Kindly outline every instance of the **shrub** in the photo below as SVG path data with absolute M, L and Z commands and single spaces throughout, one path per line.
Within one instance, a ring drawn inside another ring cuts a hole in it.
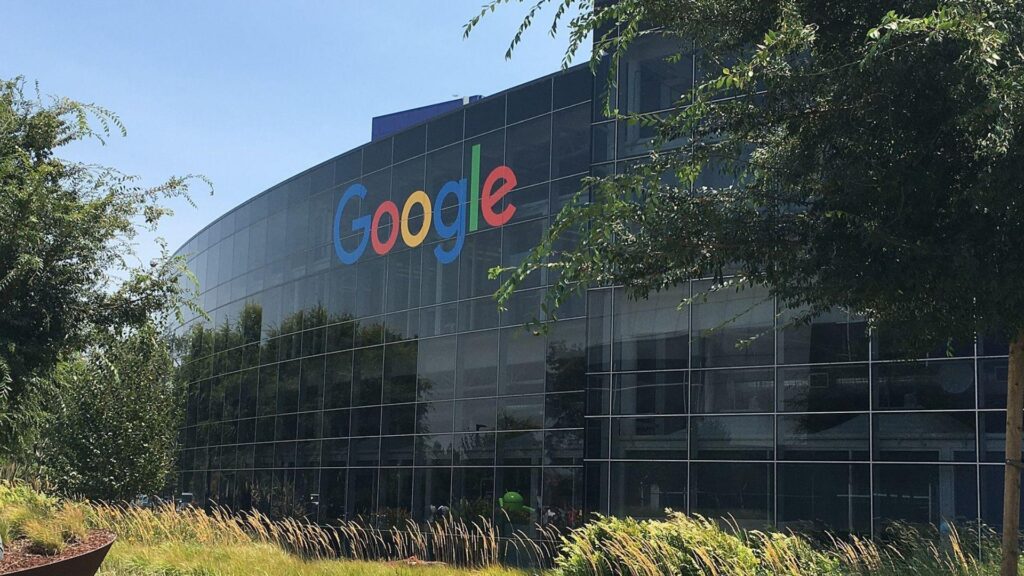
M 35 519 L 43 518 L 48 515 L 48 510 L 27 504 L 18 504 L 8 505 L 0 510 L 0 529 L 5 541 L 9 541 L 19 537 L 24 536 L 24 525 L 28 522 Z
M 51 510 L 56 507 L 57 501 L 55 498 L 42 494 L 26 484 L 18 482 L 11 483 L 5 482 L 0 482 L 0 512 L 10 506 L 18 506 L 22 505 L 31 507 L 42 510 Z
M 29 541 L 29 550 L 35 554 L 54 555 L 61 553 L 67 546 L 59 523 L 45 518 L 32 518 L 24 523 L 22 528 L 24 535 Z
M 61 509 L 55 516 L 54 520 L 59 528 L 65 541 L 83 541 L 86 537 L 88 533 L 88 518 L 85 509 L 80 505 L 68 503 L 64 505 Z
M 557 573 L 562 576 L 637 574 L 661 574 L 665 573 L 695 576 L 708 573 L 740 576 L 757 574 L 759 562 L 753 550 L 740 538 L 724 531 L 713 522 L 701 517 L 688 517 L 679 513 L 670 512 L 667 518 L 660 520 L 638 520 L 602 517 L 575 531 L 566 538 L 562 553 L 556 561 Z
M 810 575 L 817 576 L 841 576 L 847 572 L 843 570 L 839 559 L 835 554 L 818 550 L 805 538 L 791 534 L 754 532 L 751 537 L 757 543 L 756 550 L 764 569 L 770 574 L 796 576 Z

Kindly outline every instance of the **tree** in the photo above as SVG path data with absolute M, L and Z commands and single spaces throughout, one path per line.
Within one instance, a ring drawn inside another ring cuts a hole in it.
M 137 178 L 114 170 L 62 159 L 57 155 L 68 144 L 126 133 L 118 117 L 103 108 L 63 98 L 43 99 L 26 96 L 24 80 L 0 81 L 0 311 L 0 447 L 0 459 L 23 457 L 30 452 L 52 383 L 49 377 L 63 353 L 87 350 L 97 332 L 144 327 L 157 315 L 174 315 L 183 307 L 195 307 L 183 259 L 169 255 L 164 247 L 162 256 L 149 263 L 138 262 L 133 245 L 140 230 L 151 230 L 171 211 L 161 203 L 169 198 L 187 198 L 188 186 L 194 177 L 172 178 L 154 188 L 139 186 Z
M 86 351 L 73 353 L 58 364 L 54 373 L 55 392 L 45 405 L 48 416 L 41 452 L 47 471 L 57 487 L 64 493 L 105 500 L 125 500 L 140 494 L 153 494 L 164 488 L 173 466 L 182 410 L 186 392 L 173 377 L 174 369 L 168 341 L 163 331 L 153 322 L 129 329 L 100 332 Z
M 609 63 L 611 84 L 618 61 L 631 45 L 655 34 L 678 41 L 678 58 L 692 53 L 706 76 L 693 89 L 675 95 L 675 108 L 665 114 L 624 114 L 607 99 L 606 112 L 624 122 L 638 123 L 657 132 L 648 161 L 624 174 L 587 180 L 590 197 L 564 208 L 549 234 L 524 263 L 510 272 L 498 295 L 503 302 L 526 276 L 547 267 L 558 270 L 558 280 L 546 298 L 551 308 L 587 285 L 617 283 L 637 298 L 691 278 L 715 277 L 721 290 L 763 285 L 781 305 L 799 311 L 792 323 L 803 323 L 838 306 L 865 316 L 878 329 L 900 336 L 904 349 L 911 351 L 985 334 L 1005 336 L 1010 342 L 1002 574 L 1017 573 L 1022 407 L 1024 397 L 1024 193 L 1024 5 L 1014 0 L 845 0 L 837 3 L 806 0 L 625 0 L 610 2 L 540 0 L 526 17 L 520 34 L 547 3 L 555 7 L 553 31 L 575 5 L 581 14 L 572 18 L 566 62 L 593 32 L 592 66 Z M 581 236 L 574 248 L 555 253 L 555 242 L 573 232 Z M 706 177 L 717 172 L 732 177 L 730 185 L 705 185 Z M 468 34 L 484 14 L 508 0 L 495 0 L 467 25 Z

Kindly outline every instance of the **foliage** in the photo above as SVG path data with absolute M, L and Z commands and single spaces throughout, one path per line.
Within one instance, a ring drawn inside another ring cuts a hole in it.
M 605 114 L 623 124 L 637 124 L 656 133 L 649 156 L 612 176 L 586 179 L 587 188 L 562 210 L 546 237 L 517 268 L 509 269 L 497 297 L 504 304 L 530 275 L 552 267 L 558 279 L 545 298 L 549 310 L 590 285 L 623 285 L 628 295 L 640 298 L 691 279 L 714 278 L 711 291 L 765 286 L 782 310 L 793 310 L 791 324 L 803 324 L 838 307 L 864 317 L 909 357 L 939 346 L 972 341 L 977 333 L 1010 340 L 1006 458 L 1019 464 L 1021 399 L 1024 376 L 1024 263 L 1020 241 L 1024 233 L 1024 4 L 1021 0 L 617 0 L 538 0 L 513 38 L 509 56 L 545 4 L 554 8 L 552 31 L 576 6 L 581 14 L 571 19 L 567 61 L 593 33 L 592 66 L 607 65 Z M 668 111 L 647 113 L 617 110 L 613 97 L 618 64 L 631 47 L 656 38 L 676 46 L 668 61 L 694 56 L 699 73 L 694 87 L 673 95 Z M 1019 466 L 1005 466 L 1004 541 L 1009 575 L 1018 544 Z M 511 0 L 493 0 L 465 27 L 468 35 L 486 13 Z M 559 240 L 579 235 L 579 243 L 560 252 Z
M 84 540 L 88 531 L 87 508 L 73 502 L 60 503 L 55 499 L 40 492 L 23 483 L 0 482 L 0 541 L 9 542 L 22 537 L 29 541 L 29 550 L 35 554 L 53 555 L 61 553 L 69 543 Z
M 763 283 L 784 307 L 803 311 L 793 322 L 802 322 L 839 305 L 864 315 L 877 326 L 897 326 L 907 348 L 923 348 L 955 337 L 970 340 L 977 331 L 1016 336 L 1024 327 L 1024 269 L 1017 239 L 1024 235 L 1024 89 L 1024 11 L 1017 1 L 959 0 L 912 2 L 852 1 L 834 5 L 794 0 L 688 0 L 623 0 L 571 21 L 573 38 L 599 28 L 593 58 L 611 56 L 612 66 L 630 45 L 655 35 L 675 39 L 680 55 L 700 46 L 699 67 L 710 76 L 692 91 L 676 95 L 676 108 L 666 115 L 611 113 L 622 121 L 649 125 L 659 133 L 648 161 L 628 172 L 590 181 L 592 202 L 567 206 L 541 246 L 509 277 L 499 293 L 504 301 L 526 276 L 547 266 L 559 270 L 558 283 L 548 296 L 551 305 L 589 284 L 620 283 L 635 297 L 694 278 L 735 276 L 726 289 Z M 554 241 L 571 231 L 581 234 L 579 245 L 565 253 L 553 254 Z M 730 176 L 731 185 L 703 186 L 701 177 L 718 172 Z M 669 147 L 681 135 L 690 136 L 689 146 Z
M 26 95 L 24 80 L 0 81 L 0 307 L 4 312 L 0 319 L 0 457 L 8 459 L 26 455 L 31 448 L 45 399 L 53 391 L 49 376 L 64 353 L 84 350 L 91 344 L 95 330 L 119 330 L 143 325 L 160 316 L 174 315 L 182 307 L 194 307 L 183 259 L 170 256 L 161 241 L 162 256 L 146 264 L 136 261 L 134 243 L 140 230 L 151 230 L 171 211 L 161 202 L 174 198 L 186 198 L 191 177 L 174 177 L 155 187 L 143 187 L 137 178 L 112 169 L 70 161 L 57 155 L 72 143 L 108 137 L 111 133 L 126 134 L 117 116 L 100 107 L 63 98 L 44 99 Z
M 244 574 L 259 566 L 268 574 L 478 574 L 509 575 L 524 573 L 498 567 L 503 554 L 540 566 L 530 572 L 555 576 L 584 575 L 642 575 L 863 576 L 867 574 L 885 576 L 984 576 L 998 573 L 998 539 L 992 531 L 959 531 L 954 527 L 946 536 L 900 524 L 886 530 L 891 541 L 885 544 L 852 536 L 814 542 L 799 535 L 770 532 L 746 532 L 702 518 L 668 512 L 665 518 L 640 521 L 628 518 L 601 517 L 564 535 L 551 527 L 538 532 L 539 539 L 561 545 L 555 568 L 549 570 L 555 551 L 518 533 L 501 543 L 494 526 L 482 518 L 474 522 L 448 520 L 420 525 L 409 523 L 389 529 L 358 522 L 344 522 L 328 527 L 291 519 L 274 521 L 257 512 L 232 513 L 220 507 L 209 512 L 164 504 L 151 508 L 67 501 L 60 503 L 19 486 L 0 483 L 0 519 L 13 507 L 42 502 L 47 506 L 27 515 L 23 521 L 43 519 L 62 533 L 66 543 L 84 518 L 89 527 L 113 531 L 119 536 L 103 572 L 110 575 L 149 574 Z M 409 567 L 404 561 L 410 558 L 442 561 L 444 565 Z
M 259 573 L 268 575 L 315 576 L 525 576 L 526 572 L 496 566 L 477 570 L 462 569 L 444 565 L 407 565 L 401 562 L 384 562 L 317 560 L 303 560 L 276 547 L 266 544 L 234 545 L 201 545 L 185 543 L 170 543 L 158 546 L 116 543 L 100 572 L 100 576 L 196 576 L 200 575 L 233 576 L 247 576 L 254 573 L 254 567 L 260 567 Z
M 708 573 L 725 573 L 739 576 L 757 574 L 758 561 L 753 551 L 739 536 L 725 532 L 709 520 L 697 517 L 692 518 L 678 513 L 670 513 L 666 519 L 639 521 L 628 518 L 601 517 L 572 533 L 568 538 L 557 563 L 560 576 L 610 575 L 625 574 L 676 574 L 692 576 Z
M 50 415 L 41 452 L 54 483 L 61 492 L 96 499 L 129 499 L 138 494 L 153 494 L 164 488 L 173 465 L 185 391 L 172 379 L 173 367 L 167 341 L 152 322 L 121 332 L 97 332 L 97 339 L 86 352 L 70 355 L 58 365 L 54 375 L 57 391 L 47 406 Z
M 22 525 L 23 536 L 30 541 L 29 549 L 32 553 L 50 556 L 60 554 L 67 546 L 60 526 L 43 518 L 31 518 Z

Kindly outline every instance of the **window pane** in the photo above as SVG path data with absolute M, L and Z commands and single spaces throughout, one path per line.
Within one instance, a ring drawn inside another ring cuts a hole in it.
M 619 88 L 620 108 L 628 113 L 660 111 L 674 107 L 680 99 L 687 95 L 693 86 L 693 57 L 690 44 L 670 35 L 652 35 L 643 37 L 631 45 L 629 53 L 619 65 Z M 669 57 L 681 53 L 682 58 L 671 62 Z
M 554 77 L 554 108 L 557 109 L 590 99 L 593 88 L 593 74 L 588 67 L 582 66 L 574 70 L 563 73 Z M 590 122 L 588 117 L 584 122 Z
M 424 339 L 419 341 L 419 352 L 417 356 L 417 400 L 449 399 L 453 397 L 455 377 L 456 339 L 454 336 Z
M 779 409 L 785 411 L 814 412 L 867 410 L 869 406 L 869 370 L 867 364 L 859 365 L 779 368 L 777 377 Z
M 322 470 L 320 485 L 320 521 L 326 523 L 332 523 L 345 517 L 345 503 L 347 470 Z
M 454 518 L 464 520 L 468 522 L 478 520 L 481 516 L 488 519 L 492 518 L 495 504 L 494 497 L 494 468 L 457 468 L 453 470 L 452 491 L 452 514 Z
M 416 398 L 417 374 L 417 341 L 410 341 L 386 346 L 384 351 L 383 384 L 383 403 L 396 403 L 413 402 Z
M 380 404 L 382 396 L 382 377 L 383 347 L 378 346 L 370 348 L 355 350 L 353 369 L 353 405 L 360 406 Z
M 945 413 L 909 413 L 875 414 L 874 419 L 875 458 L 881 460 L 898 461 L 944 462 L 949 461 L 975 461 L 975 417 L 973 412 L 949 412 Z
M 414 470 L 412 511 L 414 520 L 425 522 L 429 522 L 442 519 L 451 508 L 450 492 L 451 486 L 451 468 L 418 468 Z
M 488 274 L 490 269 L 500 265 L 500 246 L 501 232 L 500 228 L 493 228 L 488 230 L 468 235 L 465 241 L 460 259 L 459 274 L 459 297 L 464 299 L 476 297 L 491 296 L 498 289 L 498 280 L 490 280 Z M 496 305 L 492 300 L 491 305 L 496 309 Z
M 584 474 L 582 468 L 549 468 L 544 469 L 543 489 L 544 509 L 541 520 L 542 524 L 562 529 L 578 527 L 582 524 L 584 517 Z
M 587 103 L 556 112 L 552 116 L 553 121 L 552 130 L 553 137 L 552 148 L 552 179 L 585 172 L 589 169 L 591 152 L 590 147 L 591 131 L 589 121 L 591 110 L 591 104 Z
M 693 376 L 693 412 L 698 413 L 755 412 L 771 412 L 775 404 L 774 392 L 775 386 L 773 369 L 742 369 L 740 370 L 712 370 L 694 371 Z
M 541 394 L 536 395 L 507 397 L 498 399 L 498 409 L 497 416 L 498 430 L 530 430 L 543 428 L 544 420 L 544 411 L 545 397 Z
M 381 439 L 381 456 L 380 462 L 382 466 L 407 466 L 411 467 L 413 464 L 414 444 L 415 436 L 389 436 Z M 408 511 L 408 502 L 405 503 L 405 511 Z
M 415 127 L 407 129 L 395 134 L 393 148 L 394 162 L 400 162 L 408 158 L 422 154 L 425 150 L 426 140 L 426 125 L 420 125 Z
M 360 516 L 367 517 L 373 514 L 376 509 L 376 502 L 378 483 L 378 469 L 354 469 L 349 471 L 348 480 L 347 519 L 355 519 Z
M 686 368 L 688 363 L 688 313 L 678 310 L 679 303 L 688 296 L 684 287 L 650 294 L 646 300 L 637 301 L 627 298 L 623 290 L 615 290 L 615 310 L 614 325 L 615 359 L 617 369 L 625 371 L 632 370 L 653 370 Z
M 543 450 L 543 434 L 539 432 L 501 432 L 496 434 L 496 464 L 500 466 L 538 466 L 542 464 Z
M 778 347 L 779 363 L 792 364 L 835 362 L 866 361 L 868 357 L 868 330 L 866 321 L 851 318 L 847 312 L 840 310 L 834 310 L 813 319 L 810 324 L 786 328 L 779 331 Z M 784 311 L 779 320 L 780 328 L 787 325 L 797 314 L 791 311 Z
M 497 392 L 498 344 L 498 330 L 493 330 L 460 335 L 458 341 L 457 370 L 457 397 L 461 398 L 485 396 L 493 396 Z
M 448 434 L 436 435 L 416 436 L 415 445 L 415 466 L 428 466 L 451 465 L 452 461 L 452 435 Z
M 501 356 L 502 360 L 499 366 L 499 394 L 526 394 L 543 392 L 545 387 L 546 367 L 544 360 L 546 344 L 544 337 L 535 335 L 520 327 L 502 329 L 500 333 Z
M 507 123 L 511 124 L 549 112 L 551 108 L 552 96 L 552 86 L 550 77 L 509 92 L 507 96 L 507 101 L 508 114 Z
M 707 294 L 705 299 L 698 296 L 691 310 L 694 335 L 694 367 L 717 367 L 755 365 L 768 365 L 774 363 L 774 350 L 772 329 L 774 322 L 773 302 L 763 287 L 745 288 L 739 292 L 727 287 Z M 707 292 L 713 285 L 707 282 L 694 283 L 693 291 L 695 295 Z
M 898 522 L 908 523 L 924 531 L 930 531 L 944 521 L 962 524 L 974 522 L 977 517 L 977 470 L 975 466 L 876 464 L 874 468 L 874 481 L 875 515 L 878 520 L 875 533 L 882 534 L 889 525 L 903 533 L 907 528 L 892 524 Z
M 611 449 L 611 458 L 627 460 L 681 460 L 686 458 L 687 450 L 687 419 L 684 415 L 675 417 L 612 418 Z
M 743 416 L 703 416 L 690 418 L 693 434 L 693 457 L 697 459 L 748 460 L 763 460 L 772 458 L 774 442 L 773 417 L 767 415 Z
M 582 428 L 585 409 L 585 393 L 579 393 L 549 393 L 545 395 L 545 428 Z
M 489 397 L 484 399 L 460 400 L 455 401 L 455 431 L 460 432 L 470 432 L 491 431 L 495 430 L 497 421 L 497 400 Z
M 446 115 L 431 121 L 427 125 L 427 141 L 428 149 L 432 150 L 461 140 L 463 136 L 463 118 L 464 114 L 461 109 L 460 111 Z
M 506 98 L 504 94 L 493 98 L 484 99 L 465 108 L 465 134 L 467 138 L 501 127 L 505 124 L 505 118 Z
M 1008 359 L 978 359 L 979 408 L 1006 408 L 1008 369 Z
M 558 431 L 549 431 L 544 434 L 544 465 L 582 465 L 584 455 L 584 435 L 582 430 L 560 430 Z
M 762 463 L 694 462 L 690 467 L 692 476 L 691 485 L 692 495 L 690 512 L 712 518 L 733 521 L 739 528 L 754 529 L 764 529 L 771 522 L 773 506 L 772 502 L 774 494 L 772 464 Z
M 415 432 L 416 405 L 412 404 L 404 404 L 400 405 L 390 405 L 382 407 L 381 435 L 400 435 L 411 434 Z
M 546 370 L 546 388 L 549 392 L 554 391 L 561 391 L 584 390 L 586 385 L 585 374 L 586 321 L 582 319 L 557 321 L 551 328 L 547 335 Z
M 453 428 L 454 406 L 453 402 L 449 401 L 442 401 L 440 402 L 424 402 L 417 404 L 416 413 L 416 433 L 422 434 L 451 432 Z
M 611 367 L 612 317 L 611 309 L 612 303 L 612 290 L 591 290 L 587 292 L 588 303 L 587 370 L 591 372 L 608 372 Z
M 667 508 L 683 512 L 687 507 L 687 464 L 681 463 L 630 462 L 612 462 L 611 467 L 611 513 L 617 516 L 626 516 L 639 519 L 663 517 Z
M 866 534 L 870 532 L 870 474 L 868 465 L 822 464 L 778 464 L 778 518 L 779 528 L 803 533 Z
M 323 356 L 308 358 L 303 358 L 301 367 L 300 409 L 305 411 L 312 410 L 320 410 L 323 406 L 323 396 L 325 361 Z
M 518 186 L 526 186 L 550 180 L 551 144 L 552 118 L 549 114 L 544 116 L 518 124 L 507 127 L 506 152 L 506 164 L 514 170 L 517 178 Z M 481 178 L 484 178 L 486 173 L 481 172 Z
M 388 138 L 369 144 L 363 147 L 363 163 L 362 172 L 364 175 L 384 167 L 392 163 L 392 142 L 391 138 Z
M 475 433 L 455 434 L 452 439 L 453 461 L 456 466 L 493 466 L 495 458 L 495 433 L 491 432 Z
M 867 414 L 807 414 L 805 415 L 779 415 L 778 420 L 778 458 L 782 460 L 867 460 L 869 452 L 869 420 Z
M 879 363 L 874 366 L 876 377 L 875 387 L 876 393 L 876 408 L 881 409 L 964 409 L 973 408 L 975 399 L 974 382 L 974 361 L 964 361 L 947 361 Z

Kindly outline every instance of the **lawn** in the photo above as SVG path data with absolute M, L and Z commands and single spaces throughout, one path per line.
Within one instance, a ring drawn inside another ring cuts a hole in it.
M 276 576 L 426 576 L 472 575 L 491 576 L 525 576 L 527 572 L 497 567 L 478 569 L 462 569 L 441 565 L 410 565 L 406 562 L 375 562 L 344 560 L 302 560 L 274 545 L 263 543 L 235 544 L 203 544 L 176 542 L 164 542 L 157 545 L 116 543 L 99 573 L 102 576 L 243 576 L 255 575 Z
M 205 511 L 168 505 L 146 508 L 64 500 L 44 495 L 24 485 L 0 484 L 0 539 L 53 551 L 36 553 L 47 556 L 84 545 L 97 535 L 117 534 L 117 540 L 99 574 L 107 576 L 336 576 L 358 575 L 419 576 L 478 575 L 503 576 L 608 576 L 613 574 L 660 575 L 801 576 L 993 576 L 998 574 L 998 534 L 986 528 L 949 526 L 944 532 L 933 526 L 891 525 L 886 528 L 883 542 L 850 536 L 812 539 L 791 533 L 738 530 L 709 519 L 670 512 L 657 521 L 597 516 L 586 525 L 562 536 L 547 531 L 548 542 L 560 545 L 543 545 L 523 537 L 503 540 L 497 528 L 487 520 L 466 521 L 449 519 L 425 524 L 410 522 L 389 529 L 362 522 L 341 522 L 335 526 L 321 526 L 294 519 L 273 520 L 258 512 Z M 522 570 L 502 567 L 499 560 L 515 553 L 544 569 Z M 442 560 L 430 564 L 420 559 Z

